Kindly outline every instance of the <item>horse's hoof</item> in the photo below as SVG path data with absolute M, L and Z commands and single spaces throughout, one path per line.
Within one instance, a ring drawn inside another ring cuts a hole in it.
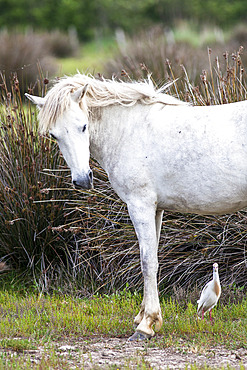
M 151 337 L 150 335 L 137 331 L 127 340 L 130 341 L 142 341 L 150 339 Z

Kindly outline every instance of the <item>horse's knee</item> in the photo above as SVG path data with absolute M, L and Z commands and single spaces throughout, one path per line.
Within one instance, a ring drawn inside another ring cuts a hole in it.
M 144 279 L 152 278 L 157 275 L 158 267 L 158 261 L 154 261 L 154 260 L 151 261 L 146 258 L 141 260 L 141 265 L 142 273 L 144 277 Z

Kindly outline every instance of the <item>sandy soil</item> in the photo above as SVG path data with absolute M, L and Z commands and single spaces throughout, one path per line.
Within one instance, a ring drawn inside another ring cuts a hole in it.
M 127 369 L 183 369 L 187 368 L 190 369 L 190 365 L 196 364 L 202 368 L 206 365 L 217 369 L 222 368 L 240 369 L 241 364 L 247 369 L 247 349 L 240 349 L 232 351 L 221 347 L 210 348 L 206 350 L 197 347 L 185 348 L 182 343 L 179 348 L 168 347 L 170 348 L 160 349 L 149 341 L 147 342 L 129 342 L 124 339 L 115 338 L 109 339 L 96 337 L 86 340 L 84 339 L 66 340 L 60 342 L 52 343 L 52 345 L 55 349 L 56 355 L 60 356 L 70 364 L 68 368 L 72 369 L 76 367 L 83 369 Z M 39 363 L 42 357 L 50 357 L 48 352 L 41 348 L 39 350 L 25 351 L 27 356 L 31 357 L 33 362 Z

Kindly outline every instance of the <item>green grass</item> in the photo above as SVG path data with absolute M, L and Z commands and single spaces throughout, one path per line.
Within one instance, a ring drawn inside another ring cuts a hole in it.
M 1 318 L 0 325 L 0 338 L 13 338 L 17 336 L 33 338 L 35 340 L 40 340 L 44 338 L 58 339 L 64 336 L 74 336 L 78 335 L 83 336 L 87 336 L 94 332 L 98 335 L 121 336 L 127 336 L 131 334 L 132 328 L 132 324 L 131 320 L 134 315 L 134 311 L 136 307 L 136 298 L 131 296 L 127 299 L 126 296 L 118 295 L 110 297 L 95 297 L 92 299 L 81 299 L 63 296 L 62 298 L 58 296 L 39 296 L 32 294 L 21 296 L 15 293 L 1 292 L 0 295 Z
M 184 42 L 191 45 L 196 48 L 203 45 L 208 46 L 214 44 L 218 42 L 225 42 L 230 38 L 231 34 L 235 30 L 231 29 L 231 32 L 215 27 L 206 26 L 202 27 L 186 21 L 181 21 L 173 30 L 174 36 L 174 40 L 181 43 Z
M 95 40 L 82 45 L 79 55 L 75 58 L 66 58 L 57 60 L 59 67 L 59 75 L 68 75 L 76 73 L 78 69 L 78 71 L 86 73 L 90 73 L 94 74 L 100 72 L 98 73 L 102 73 L 103 67 L 105 62 L 109 60 L 116 52 L 117 48 L 117 44 L 113 36 L 106 38 Z
M 25 369 L 34 368 L 58 368 L 69 369 L 68 358 L 61 358 L 59 352 L 54 343 L 66 340 L 68 343 L 72 343 L 78 339 L 86 341 L 101 337 L 112 338 L 116 337 L 127 338 L 133 333 L 133 318 L 137 314 L 141 299 L 140 294 L 132 294 L 127 291 L 108 296 L 96 296 L 90 299 L 59 295 L 47 296 L 23 291 L 19 293 L 11 289 L 0 291 L 0 369 L 21 369 L 25 364 Z M 219 304 L 213 311 L 213 325 L 207 317 L 204 321 L 198 319 L 196 313 L 196 306 L 190 302 L 186 304 L 180 304 L 169 298 L 162 298 L 161 303 L 164 322 L 162 329 L 147 345 L 159 348 L 175 347 L 181 351 L 195 350 L 200 351 L 219 345 L 232 349 L 247 348 L 247 297 L 240 303 L 224 305 Z M 39 366 L 31 361 L 33 353 L 41 352 L 39 359 Z M 143 362 L 137 366 L 141 369 L 151 368 Z M 23 354 L 19 358 L 17 354 Z

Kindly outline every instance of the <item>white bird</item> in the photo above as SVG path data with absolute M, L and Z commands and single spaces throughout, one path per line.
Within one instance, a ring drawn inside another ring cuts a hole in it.
M 197 312 L 198 316 L 202 316 L 202 321 L 204 318 L 204 314 L 209 310 L 210 321 L 212 322 L 212 319 L 211 312 L 213 308 L 217 303 L 221 294 L 221 287 L 219 277 L 218 268 L 218 264 L 214 262 L 213 267 L 213 279 L 209 282 L 206 284 L 201 293 L 200 299 L 197 301 L 198 305 L 198 307 Z

